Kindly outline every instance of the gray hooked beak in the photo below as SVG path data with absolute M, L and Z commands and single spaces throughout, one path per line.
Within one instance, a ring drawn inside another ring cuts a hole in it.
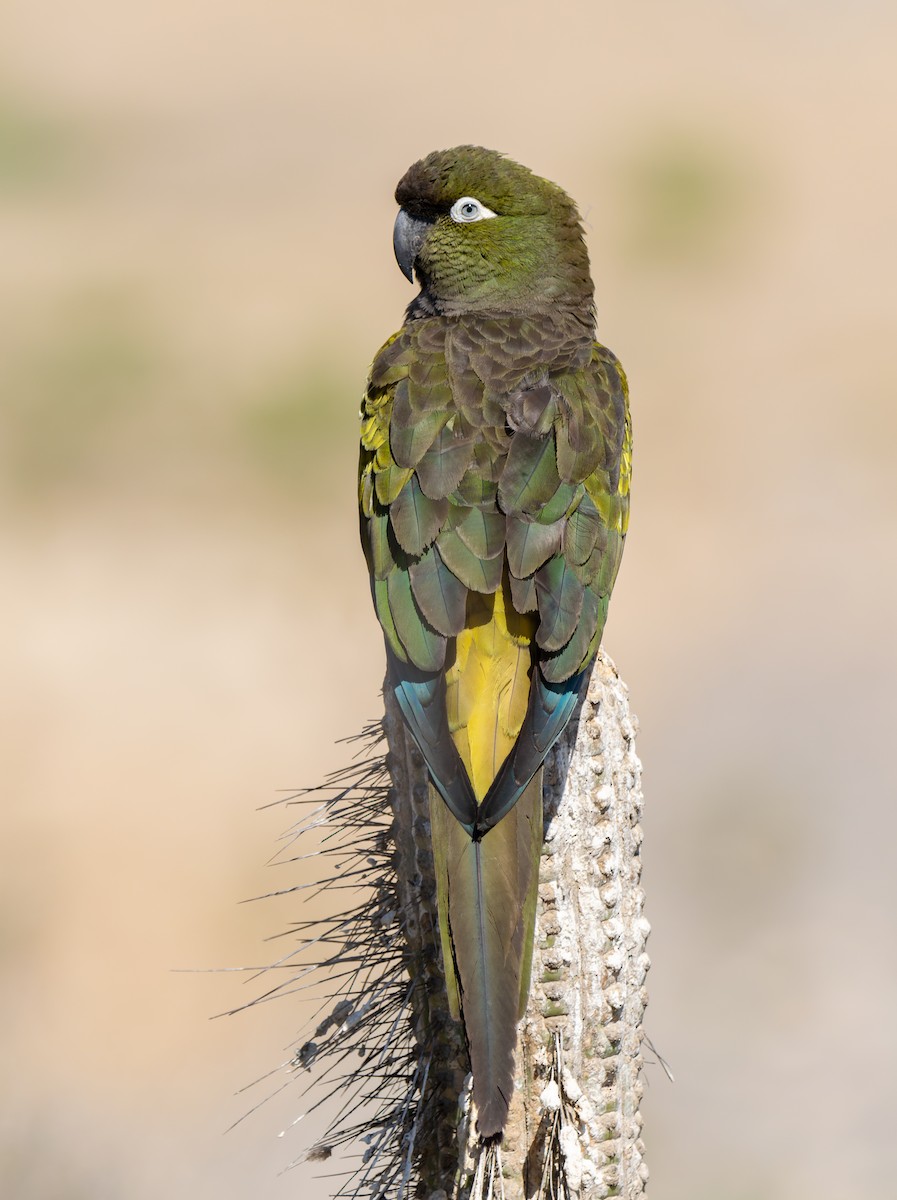
M 415 260 L 430 227 L 429 221 L 411 215 L 404 208 L 400 208 L 395 221 L 393 237 L 394 251 L 397 263 L 409 282 L 414 282 L 413 271 Z

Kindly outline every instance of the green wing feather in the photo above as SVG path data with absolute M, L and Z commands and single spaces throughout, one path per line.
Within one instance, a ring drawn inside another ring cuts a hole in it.
M 469 589 L 485 594 L 493 594 L 500 585 L 503 568 L 503 560 L 499 557 L 481 559 L 469 549 L 456 530 L 446 529 L 438 538 L 437 547 L 444 562 Z
M 420 487 L 425 494 L 435 500 L 446 498 L 455 490 L 469 467 L 473 452 L 473 439 L 471 434 L 460 431 L 450 422 L 442 427 L 431 445 L 416 466 Z
M 408 568 L 413 594 L 423 617 L 440 633 L 448 637 L 459 635 L 465 624 L 468 589 L 444 563 L 436 547 L 432 546 Z
M 507 552 L 508 566 L 512 576 L 522 580 L 527 576 L 531 575 L 558 551 L 564 531 L 564 522 L 557 521 L 546 524 L 514 515 L 507 517 Z
M 535 586 L 535 581 L 533 575 L 523 578 L 516 578 L 513 573 L 509 573 L 508 580 L 514 609 L 521 614 L 536 613 L 538 609 L 538 599 Z
M 499 485 L 498 494 L 499 502 L 505 513 L 538 514 L 545 505 L 555 497 L 561 482 L 558 472 L 553 436 L 539 438 L 523 433 L 517 433 L 511 443 Z
M 563 555 L 559 553 L 536 572 L 535 581 L 539 607 L 540 622 L 536 634 L 537 643 L 542 649 L 550 652 L 559 650 L 567 644 L 573 636 L 583 605 L 584 586 L 578 578 L 572 566 Z
M 435 539 L 444 524 L 448 511 L 448 500 L 444 498 L 435 500 L 423 494 L 416 475 L 412 474 L 406 485 L 402 488 L 389 508 L 389 518 L 398 543 L 407 554 L 413 557 L 419 556 Z
M 455 530 L 462 541 L 473 554 L 482 559 L 492 559 L 505 548 L 506 522 L 504 514 L 488 511 L 478 507 L 472 507 L 464 511 L 463 518 L 455 525 Z
M 446 639 L 427 624 L 414 599 L 410 574 L 397 566 L 386 578 L 387 599 L 391 620 L 408 658 L 424 671 L 435 672 L 440 670 L 444 662 Z

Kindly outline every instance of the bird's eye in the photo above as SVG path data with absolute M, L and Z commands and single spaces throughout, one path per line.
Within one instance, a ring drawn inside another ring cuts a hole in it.
M 451 219 L 457 223 L 467 223 L 495 217 L 495 213 L 473 197 L 461 197 L 455 202 L 450 211 Z

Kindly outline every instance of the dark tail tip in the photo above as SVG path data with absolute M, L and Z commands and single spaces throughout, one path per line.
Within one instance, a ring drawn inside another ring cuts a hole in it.
M 480 1108 L 478 1102 L 477 1123 L 477 1133 L 483 1143 L 488 1144 L 500 1144 L 507 1120 L 509 1109 L 509 1100 L 500 1088 L 496 1088 Z M 474 1084 L 474 1098 L 476 1102 L 476 1078 Z

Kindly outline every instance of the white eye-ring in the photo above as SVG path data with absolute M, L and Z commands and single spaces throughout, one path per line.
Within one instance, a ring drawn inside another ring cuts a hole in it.
M 468 223 L 496 217 L 496 213 L 489 209 L 475 198 L 466 196 L 460 198 L 455 202 L 450 211 L 451 219 L 457 223 Z

